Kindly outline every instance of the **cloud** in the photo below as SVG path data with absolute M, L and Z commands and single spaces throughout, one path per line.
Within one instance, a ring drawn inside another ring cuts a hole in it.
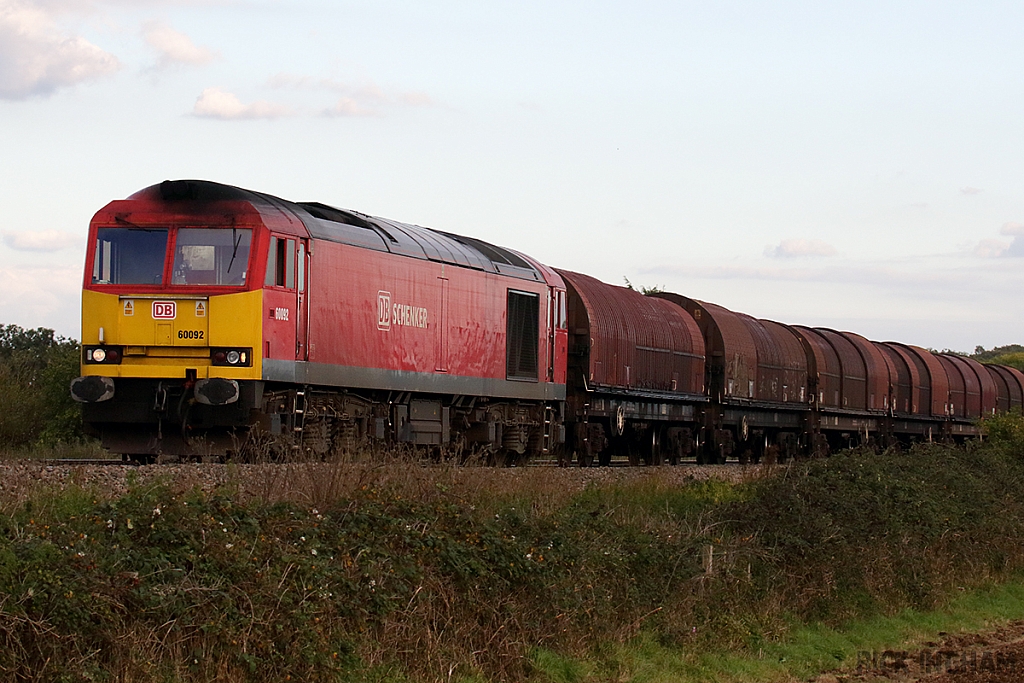
M 349 97 L 342 97 L 331 107 L 323 111 L 323 114 L 330 117 L 346 117 L 369 116 L 381 116 L 381 114 L 376 110 L 362 106 L 361 104 L 354 99 Z
M 305 76 L 300 76 L 281 72 L 270 77 L 267 82 L 270 87 L 275 88 L 301 88 L 316 87 L 316 82 L 312 78 Z
M 48 231 L 39 231 L 3 232 L 3 241 L 9 248 L 19 251 L 42 252 L 54 252 L 69 248 L 81 248 L 83 240 L 81 235 L 62 231 L 50 230 Z
M 59 89 L 98 78 L 117 70 L 120 65 L 116 57 L 79 36 L 65 34 L 57 25 L 53 17 L 38 6 L 21 0 L 0 0 L 0 99 L 19 100 L 35 96 L 47 96 Z
M 1011 244 L 1004 241 L 995 239 L 984 239 L 979 242 L 972 251 L 974 255 L 984 258 L 998 258 L 1006 255 Z
M 0 319 L 7 323 L 19 324 L 30 327 L 45 326 L 55 329 L 58 333 L 75 337 L 79 336 L 79 308 L 82 274 L 80 265 L 57 267 L 7 267 L 0 264 Z
M 940 267 L 922 268 L 909 263 L 880 264 L 876 263 L 855 263 L 843 267 L 815 268 L 762 267 L 751 265 L 712 265 L 664 266 L 642 269 L 642 273 L 647 275 L 677 277 L 689 280 L 726 280 L 861 285 L 867 285 L 889 291 L 915 291 L 919 293 L 946 294 L 978 287 L 980 281 L 987 277 L 999 279 L 1019 272 L 1014 268 L 994 268 L 990 265 L 971 268 Z
M 976 195 L 982 193 L 984 189 L 969 186 L 961 189 L 960 193 L 964 195 Z
M 434 106 L 434 101 L 428 94 L 421 92 L 408 92 L 399 96 L 399 100 L 404 104 L 411 106 Z
M 789 239 L 781 241 L 776 247 L 766 247 L 763 255 L 774 258 L 828 257 L 836 255 L 836 249 L 830 245 L 820 240 Z
M 188 36 L 159 21 L 150 21 L 143 25 L 142 32 L 145 40 L 159 55 L 156 68 L 161 69 L 180 64 L 197 66 L 209 63 L 217 56 L 215 52 L 203 47 L 196 46 Z
M 329 78 L 317 79 L 283 72 L 273 75 L 267 82 L 272 88 L 287 88 L 331 92 L 340 97 L 333 105 L 320 111 L 323 115 L 331 117 L 375 117 L 384 116 L 386 110 L 401 107 L 416 107 L 433 106 L 437 103 L 428 94 L 420 91 L 390 92 L 371 82 L 360 85 L 355 85 Z
M 274 119 L 292 115 L 292 110 L 286 106 L 262 100 L 257 101 L 247 105 L 242 103 L 237 96 L 220 88 L 213 87 L 204 89 L 194 105 L 192 114 L 197 117 L 227 120 L 256 119 Z
M 1024 223 L 1007 222 L 1000 228 L 1000 234 L 1014 237 L 1011 241 L 996 239 L 983 239 L 972 250 L 973 255 L 985 258 L 1018 257 L 1024 257 Z

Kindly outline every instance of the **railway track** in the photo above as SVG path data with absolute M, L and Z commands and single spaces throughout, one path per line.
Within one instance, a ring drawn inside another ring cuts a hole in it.
M 143 464 L 135 460 L 128 460 L 116 458 L 53 458 L 40 461 L 47 466 L 110 466 L 123 465 L 136 467 Z M 529 461 L 524 467 L 559 468 L 558 463 L 555 459 L 537 458 Z M 626 458 L 614 458 L 605 468 L 627 468 L 631 466 Z M 681 461 L 675 466 L 666 464 L 659 467 L 695 467 L 699 466 L 694 459 Z M 710 467 L 741 467 L 745 465 L 737 460 L 730 460 L 723 464 L 715 465 Z M 574 463 L 566 469 L 581 469 Z M 640 465 L 633 467 L 641 468 L 649 466 Z M 591 468 L 600 467 L 595 464 Z M 221 463 L 206 463 L 210 464 L 223 464 Z
M 121 465 L 137 465 L 140 463 L 134 462 L 127 462 L 121 459 L 107 458 L 95 458 L 91 459 L 83 458 L 60 458 L 56 459 L 46 459 L 42 461 L 44 465 L 53 466 L 71 466 L 75 465 L 90 466 Z

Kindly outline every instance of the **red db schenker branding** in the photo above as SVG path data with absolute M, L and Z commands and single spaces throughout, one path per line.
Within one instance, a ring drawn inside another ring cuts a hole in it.
M 155 319 L 174 319 L 176 316 L 176 303 L 173 301 L 154 301 L 152 305 L 152 317 Z

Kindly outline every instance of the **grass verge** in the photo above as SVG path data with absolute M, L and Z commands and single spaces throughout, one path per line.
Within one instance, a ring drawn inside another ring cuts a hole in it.
M 547 651 L 535 652 L 533 660 L 540 678 L 559 683 L 572 683 L 589 680 L 626 680 L 638 683 L 765 683 L 773 681 L 807 680 L 820 673 L 840 670 L 851 672 L 889 652 L 931 647 L 948 633 L 985 631 L 1012 620 L 1024 619 L 1024 577 L 1018 576 L 1006 583 L 986 586 L 954 597 L 940 609 L 927 611 L 905 609 L 894 615 L 880 615 L 854 620 L 836 627 L 820 624 L 793 624 L 789 633 L 779 641 L 763 643 L 760 647 L 721 651 L 710 649 L 683 650 L 662 644 L 644 634 L 629 642 L 606 650 L 603 657 L 585 661 L 568 659 Z

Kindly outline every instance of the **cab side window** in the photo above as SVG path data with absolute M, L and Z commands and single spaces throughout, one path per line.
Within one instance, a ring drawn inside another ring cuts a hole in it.
M 280 238 L 272 235 L 269 247 L 265 286 L 273 286 L 291 289 L 295 287 L 295 261 L 294 257 L 296 240 L 292 239 Z

